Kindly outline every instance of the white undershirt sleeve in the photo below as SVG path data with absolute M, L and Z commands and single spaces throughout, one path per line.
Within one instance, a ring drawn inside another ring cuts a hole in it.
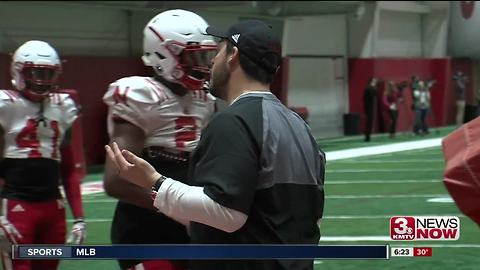
M 161 212 L 175 220 L 179 221 L 184 224 L 185 221 L 192 221 L 200 223 L 231 233 L 241 228 L 245 223 L 248 217 L 247 215 L 241 212 L 221 205 L 210 198 L 203 191 L 203 187 L 191 186 L 182 183 L 168 178 L 161 184 L 154 201 L 154 206 Z

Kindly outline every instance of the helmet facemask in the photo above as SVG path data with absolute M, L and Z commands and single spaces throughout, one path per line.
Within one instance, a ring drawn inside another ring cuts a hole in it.
M 217 51 L 217 45 L 186 45 L 177 57 L 178 64 L 177 69 L 179 74 L 173 73 L 175 79 L 181 84 L 188 89 L 196 90 L 201 89 L 205 82 L 209 80 L 212 60 L 215 56 Z
M 57 86 L 60 73 L 60 68 L 53 66 L 40 66 L 30 65 L 32 66 L 25 65 L 21 72 L 24 79 L 26 83 L 26 89 L 27 89 L 40 95 L 47 95 L 51 91 L 55 90 Z

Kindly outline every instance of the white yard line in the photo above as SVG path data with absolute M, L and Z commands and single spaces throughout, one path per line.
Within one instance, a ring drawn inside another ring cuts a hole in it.
M 320 243 L 323 242 L 334 242 L 353 241 L 387 241 L 391 240 L 389 236 L 321 236 L 320 239 Z
M 443 197 L 447 197 L 450 195 L 446 194 L 384 194 L 380 195 L 374 194 L 376 195 L 335 195 L 325 196 L 325 198 L 330 199 L 359 199 L 380 198 L 390 198 L 388 199 L 397 198 L 426 198 Z
M 422 149 L 432 147 L 437 147 L 441 145 L 442 138 L 436 138 L 432 139 L 422 140 L 417 141 L 405 142 L 389 144 L 377 146 L 363 147 L 351 149 L 335 151 L 327 152 L 326 155 L 327 162 L 329 161 L 345 159 L 350 158 L 360 157 L 373 155 L 384 154 L 395 152 L 406 151 L 411 150 Z
M 119 200 L 113 199 L 83 199 L 82 203 L 109 203 L 116 202 Z
M 325 185 L 348 184 L 398 184 L 411 183 L 415 184 L 426 183 L 442 183 L 442 180 L 434 179 L 431 179 L 427 180 L 356 180 L 358 181 L 353 180 L 349 180 L 343 181 L 344 180 L 338 181 L 327 181 L 326 180 Z
M 405 168 L 385 169 L 373 168 L 371 169 L 333 169 L 331 170 L 327 169 L 326 172 L 329 173 L 362 173 L 366 172 L 370 173 L 375 172 L 422 172 L 439 171 L 439 168 Z M 328 164 L 327 167 L 328 169 Z
M 431 198 L 427 200 L 427 202 L 434 203 L 454 203 L 454 202 L 453 198 L 449 197 L 438 197 L 436 198 Z
M 378 163 L 387 164 L 410 163 L 416 163 L 420 162 L 427 163 L 425 162 L 431 163 L 429 162 L 434 163 L 442 162 L 445 160 L 441 159 L 413 159 L 393 160 L 380 160 L 382 159 L 376 160 L 368 160 L 354 159 L 351 159 L 347 160 L 339 160 L 335 163 L 348 164 L 374 164 Z

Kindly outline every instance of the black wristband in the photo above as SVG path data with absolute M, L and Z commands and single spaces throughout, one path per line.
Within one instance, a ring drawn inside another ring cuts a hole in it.
M 154 185 L 153 187 L 152 185 L 152 191 L 158 192 L 159 189 L 164 180 L 168 178 L 162 175 L 156 180 L 156 181 Z
M 80 218 L 79 219 L 75 219 L 73 223 L 74 224 L 80 223 L 85 221 L 84 220 Z

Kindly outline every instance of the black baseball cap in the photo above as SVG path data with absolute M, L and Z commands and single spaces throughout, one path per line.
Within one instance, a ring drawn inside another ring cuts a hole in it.
M 278 37 L 275 35 L 271 26 L 259 20 L 245 20 L 231 26 L 228 30 L 222 30 L 222 29 L 210 26 L 206 30 L 207 34 L 215 37 L 227 39 L 243 54 L 253 62 L 260 66 L 268 72 L 272 74 L 276 72 L 281 62 L 281 43 Z

